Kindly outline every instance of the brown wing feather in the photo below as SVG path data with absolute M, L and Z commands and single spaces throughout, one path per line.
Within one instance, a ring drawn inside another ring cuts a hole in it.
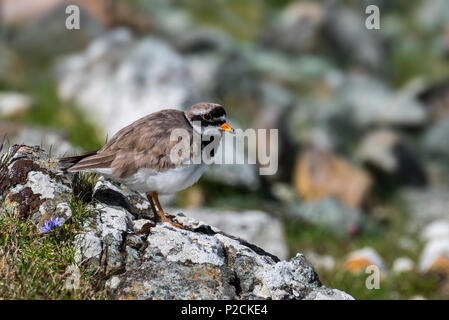
M 185 128 L 190 134 L 190 141 L 192 141 L 192 128 L 186 119 L 183 112 L 178 110 L 164 110 L 149 115 L 138 120 L 117 132 L 107 144 L 97 152 L 89 156 L 83 158 L 67 171 L 79 171 L 98 168 L 112 168 L 114 176 L 122 178 L 132 174 L 141 168 L 148 168 L 156 170 L 167 170 L 181 166 L 182 163 L 173 163 L 170 158 L 170 151 L 179 141 L 170 141 L 170 135 L 175 128 Z

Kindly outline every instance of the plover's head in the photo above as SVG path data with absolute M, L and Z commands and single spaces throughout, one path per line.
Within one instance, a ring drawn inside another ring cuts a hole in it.
M 198 103 L 188 108 L 185 112 L 186 117 L 196 131 L 201 134 L 208 134 L 221 133 L 225 131 L 233 132 L 234 131 L 226 122 L 226 113 L 224 109 L 221 105 L 213 103 L 201 102 L 203 103 Z

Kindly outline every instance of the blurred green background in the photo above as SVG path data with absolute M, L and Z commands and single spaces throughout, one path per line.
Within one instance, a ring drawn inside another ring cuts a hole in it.
M 449 294 L 449 2 L 444 0 L 412 1 L 372 1 L 208 0 L 134 0 L 126 1 L 2 0 L 0 10 L 0 134 L 9 143 L 39 144 L 57 156 L 98 148 L 120 128 L 146 114 L 168 107 L 185 108 L 198 101 L 215 101 L 225 106 L 233 126 L 239 128 L 279 128 L 279 170 L 275 176 L 260 176 L 255 166 L 215 166 L 194 186 L 176 195 L 172 204 L 199 213 L 204 207 L 238 213 L 256 209 L 268 221 L 254 232 L 265 238 L 259 243 L 273 243 L 284 260 L 301 251 L 310 260 L 325 285 L 345 291 L 359 299 L 447 299 Z M 377 265 L 381 273 L 380 289 L 366 288 L 366 266 Z M 80 7 L 80 28 L 72 30 L 66 28 L 68 3 Z M 379 7 L 380 28 L 369 30 L 365 24 L 369 4 Z M 234 224 L 231 219 L 214 223 Z M 272 223 L 280 229 L 268 229 Z

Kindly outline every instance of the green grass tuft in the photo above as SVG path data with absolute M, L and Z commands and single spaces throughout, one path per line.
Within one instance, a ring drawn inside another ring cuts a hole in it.
M 74 244 L 75 236 L 81 233 L 83 225 L 93 213 L 86 202 L 86 192 L 92 188 L 93 177 L 84 175 L 81 179 L 84 192 L 73 195 L 70 205 L 72 212 L 72 217 L 61 226 L 46 233 L 40 234 L 38 228 L 28 220 L 21 221 L 10 211 L 0 207 L 0 299 L 104 299 L 108 296 L 102 285 L 102 279 L 98 271 L 83 265 L 77 265 L 75 261 L 75 248 Z M 79 271 L 79 286 L 72 288 L 66 284 L 71 282 L 71 273 L 67 272 L 69 266 L 75 266 Z

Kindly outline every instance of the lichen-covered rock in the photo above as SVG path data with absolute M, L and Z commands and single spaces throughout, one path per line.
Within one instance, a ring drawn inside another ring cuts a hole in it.
M 72 194 L 69 178 L 58 172 L 55 159 L 48 158 L 44 151 L 38 147 L 32 147 L 16 145 L 9 149 L 10 158 L 5 167 L 0 168 L 0 199 L 5 205 L 5 209 L 21 219 L 25 219 L 29 218 L 38 226 L 42 226 L 45 221 L 56 218 L 64 219 L 65 222 L 72 214 L 69 204 Z
M 288 254 L 288 250 L 285 239 L 285 235 L 283 229 L 283 225 L 281 221 L 271 216 L 265 212 L 257 210 L 247 210 L 239 212 L 227 210 L 205 209 L 190 209 L 183 211 L 186 215 L 197 220 L 203 221 L 208 224 L 213 225 L 227 233 L 244 239 L 262 248 L 267 251 L 272 253 L 281 259 L 286 259 Z
M 104 179 L 99 179 L 94 188 L 93 196 L 95 200 L 87 207 L 91 214 L 84 222 L 83 231 L 75 237 L 75 261 L 78 266 L 84 265 L 97 271 L 102 278 L 106 279 L 105 286 L 113 298 L 124 299 L 353 299 L 348 294 L 322 285 L 311 264 L 299 253 L 287 262 L 243 239 L 228 235 L 219 229 L 188 217 L 181 213 L 171 216 L 173 220 L 182 225 L 183 229 L 176 228 L 169 224 L 156 221 L 146 199 L 139 194 L 123 189 Z M 6 167 L 2 169 L 0 177 L 1 197 L 6 200 L 6 209 L 15 211 L 18 217 L 31 219 L 38 225 L 46 217 L 67 217 L 71 214 L 68 202 L 73 193 L 70 184 L 71 175 L 58 172 L 55 160 L 47 157 L 39 147 L 16 146 L 9 152 L 13 154 Z
M 296 299 L 300 298 L 311 299 L 322 297 L 343 299 L 351 297 L 337 290 L 328 289 L 321 285 L 311 265 L 299 254 L 289 261 L 280 261 L 275 257 L 254 246 L 250 245 L 239 239 L 234 239 L 213 228 L 206 230 L 207 226 L 186 217 L 181 217 L 177 222 L 182 222 L 187 230 L 178 230 L 166 224 L 152 228 L 146 240 L 146 248 L 141 255 L 141 260 L 137 267 L 127 269 L 120 277 L 120 282 L 114 291 L 117 298 L 123 298 L 198 299 L 261 299 Z

